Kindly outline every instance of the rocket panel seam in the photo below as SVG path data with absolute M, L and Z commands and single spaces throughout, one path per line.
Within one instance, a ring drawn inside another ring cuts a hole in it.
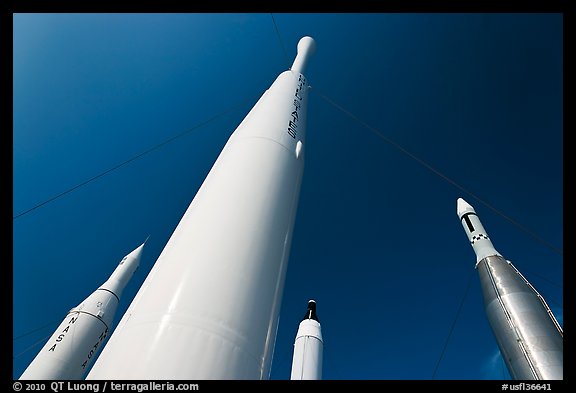
M 95 315 L 85 311 L 73 310 L 75 311 L 71 311 L 68 315 L 75 313 L 82 314 L 90 315 L 91 316 L 103 323 L 108 330 L 109 328 L 109 326 L 99 317 Z
M 538 374 L 523 343 L 524 340 L 519 331 L 505 305 L 493 276 L 491 269 L 488 263 L 488 258 L 484 258 L 486 270 L 490 279 L 493 288 L 496 294 L 497 299 L 510 326 L 512 331 L 516 337 L 517 344 L 523 354 L 526 361 L 532 373 L 536 380 L 540 379 Z
M 118 296 L 112 291 L 105 288 L 99 288 L 96 290 L 100 290 L 105 291 L 110 293 L 116 298 L 119 303 L 120 301 L 120 300 Z
M 535 294 L 546 310 L 548 315 L 551 319 L 559 333 L 563 338 L 563 330 L 562 328 L 553 314 L 552 311 L 545 300 L 541 295 L 535 288 L 521 273 L 511 262 L 507 260 L 507 262 L 531 289 Z
M 226 334 L 221 332 L 223 330 L 241 339 L 244 338 L 233 329 L 227 328 L 226 325 L 212 325 L 210 329 L 205 327 L 202 323 L 198 322 L 199 318 L 191 318 L 191 320 L 184 322 L 172 318 L 167 322 L 163 322 L 167 326 L 173 325 L 188 328 L 193 328 L 209 336 L 216 337 L 240 350 L 239 352 L 245 354 L 255 361 L 259 369 L 262 369 L 262 363 L 258 356 L 251 352 L 242 349 L 242 345 L 226 336 Z M 146 325 L 151 324 L 160 324 L 161 322 L 151 321 L 141 321 L 132 319 L 132 326 Z
M 252 139 L 263 139 L 268 140 L 277 144 L 283 148 L 290 153 L 292 153 L 292 151 L 287 147 L 281 143 L 274 139 L 262 136 L 245 136 L 247 137 L 242 137 L 242 138 L 235 141 L 234 143 L 239 143 L 242 141 Z

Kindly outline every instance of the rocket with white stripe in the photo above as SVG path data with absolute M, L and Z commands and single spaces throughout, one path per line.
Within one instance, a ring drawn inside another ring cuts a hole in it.
M 77 380 L 82 379 L 109 335 L 114 316 L 124 289 L 138 267 L 145 242 L 123 258 L 108 280 L 79 305 L 69 311 L 66 317 L 21 376 L 21 380 Z
M 308 309 L 303 319 L 299 325 L 294 346 L 293 360 L 291 372 L 291 380 L 318 380 L 322 379 L 323 341 L 322 337 L 321 326 L 316 311 L 316 301 L 310 300 L 308 304 Z
M 177 226 L 140 289 L 87 377 L 91 379 L 134 379 L 143 380 L 268 379 L 269 375 L 304 165 L 308 83 L 303 73 L 308 59 L 315 49 L 315 41 L 310 37 L 304 37 L 298 43 L 297 54 L 291 69 L 281 73 L 232 134 Z
M 460 197 L 457 202 L 457 214 L 476 254 L 477 259 L 476 264 L 479 274 L 484 301 L 485 310 L 491 327 L 506 365 L 512 378 L 526 380 L 563 380 L 563 334 L 562 329 L 543 298 L 518 270 L 495 249 L 473 208 Z

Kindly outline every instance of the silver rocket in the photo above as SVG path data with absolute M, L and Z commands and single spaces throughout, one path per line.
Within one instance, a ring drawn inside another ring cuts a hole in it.
M 322 379 L 323 343 L 321 327 L 316 311 L 316 301 L 310 300 L 308 304 L 308 309 L 302 321 L 300 322 L 295 341 L 291 374 L 291 380 L 318 380 Z
M 269 374 L 304 164 L 304 160 L 308 82 L 303 73 L 308 59 L 315 49 L 315 41 L 308 36 L 298 42 L 296 57 L 291 69 L 280 74 L 232 134 L 103 351 L 88 375 L 87 379 L 267 379 Z
M 111 326 L 122 292 L 139 265 L 145 242 L 123 258 L 108 280 L 79 305 L 71 309 L 63 321 L 21 376 L 21 380 L 77 380 L 83 378 L 109 334 Z
M 528 380 L 563 380 L 563 333 L 561 328 L 544 299 L 516 268 L 499 253 L 495 249 L 473 208 L 460 197 L 457 202 L 457 213 L 477 257 L 476 267 L 479 273 L 486 314 L 502 355 L 512 378 Z

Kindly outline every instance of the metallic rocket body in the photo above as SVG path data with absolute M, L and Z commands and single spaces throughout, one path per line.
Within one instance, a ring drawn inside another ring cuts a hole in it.
M 300 323 L 295 342 L 292 367 L 291 372 L 291 380 L 320 380 L 322 376 L 323 342 L 320 323 L 316 313 L 316 302 L 313 300 L 309 300 L 308 309 L 304 318 Z
M 500 350 L 511 376 L 515 379 L 536 380 L 563 380 L 563 332 L 543 298 L 511 263 L 503 258 L 494 248 L 473 208 L 459 197 L 457 205 L 458 215 L 477 256 L 476 268 L 478 269 L 486 313 Z
M 109 334 L 111 325 L 123 290 L 139 265 L 144 243 L 136 249 L 123 258 L 108 280 L 78 306 L 72 309 L 19 379 L 26 380 L 73 380 L 82 379 Z
M 303 37 L 298 44 L 298 54 L 291 70 L 279 75 L 231 136 L 153 267 L 88 376 L 92 379 L 264 379 L 269 375 L 288 258 L 303 171 L 308 85 L 302 71 L 316 44 L 311 37 Z

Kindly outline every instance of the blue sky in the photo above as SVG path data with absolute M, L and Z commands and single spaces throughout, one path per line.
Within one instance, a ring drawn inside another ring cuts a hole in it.
M 276 76 L 292 64 L 298 40 L 307 34 L 315 38 L 318 48 L 305 73 L 312 87 L 309 101 L 305 168 L 270 379 L 289 380 L 294 338 L 309 299 L 316 299 L 324 337 L 324 379 L 508 379 L 484 312 L 474 254 L 456 214 L 456 198 L 463 197 L 474 207 L 497 250 L 514 263 L 548 302 L 562 324 L 563 316 L 563 25 L 562 14 L 401 14 L 274 14 L 279 37 L 270 14 L 85 14 L 14 14 L 13 24 L 13 376 L 18 378 L 65 315 L 108 278 L 120 259 L 150 236 L 139 269 L 123 295 L 116 322 L 131 301 L 232 132 Z M 194 130 L 26 214 L 20 214 L 196 126 Z M 382 138 L 322 98 L 327 97 L 379 132 Z M 436 170 L 437 174 L 384 139 L 388 138 Z

